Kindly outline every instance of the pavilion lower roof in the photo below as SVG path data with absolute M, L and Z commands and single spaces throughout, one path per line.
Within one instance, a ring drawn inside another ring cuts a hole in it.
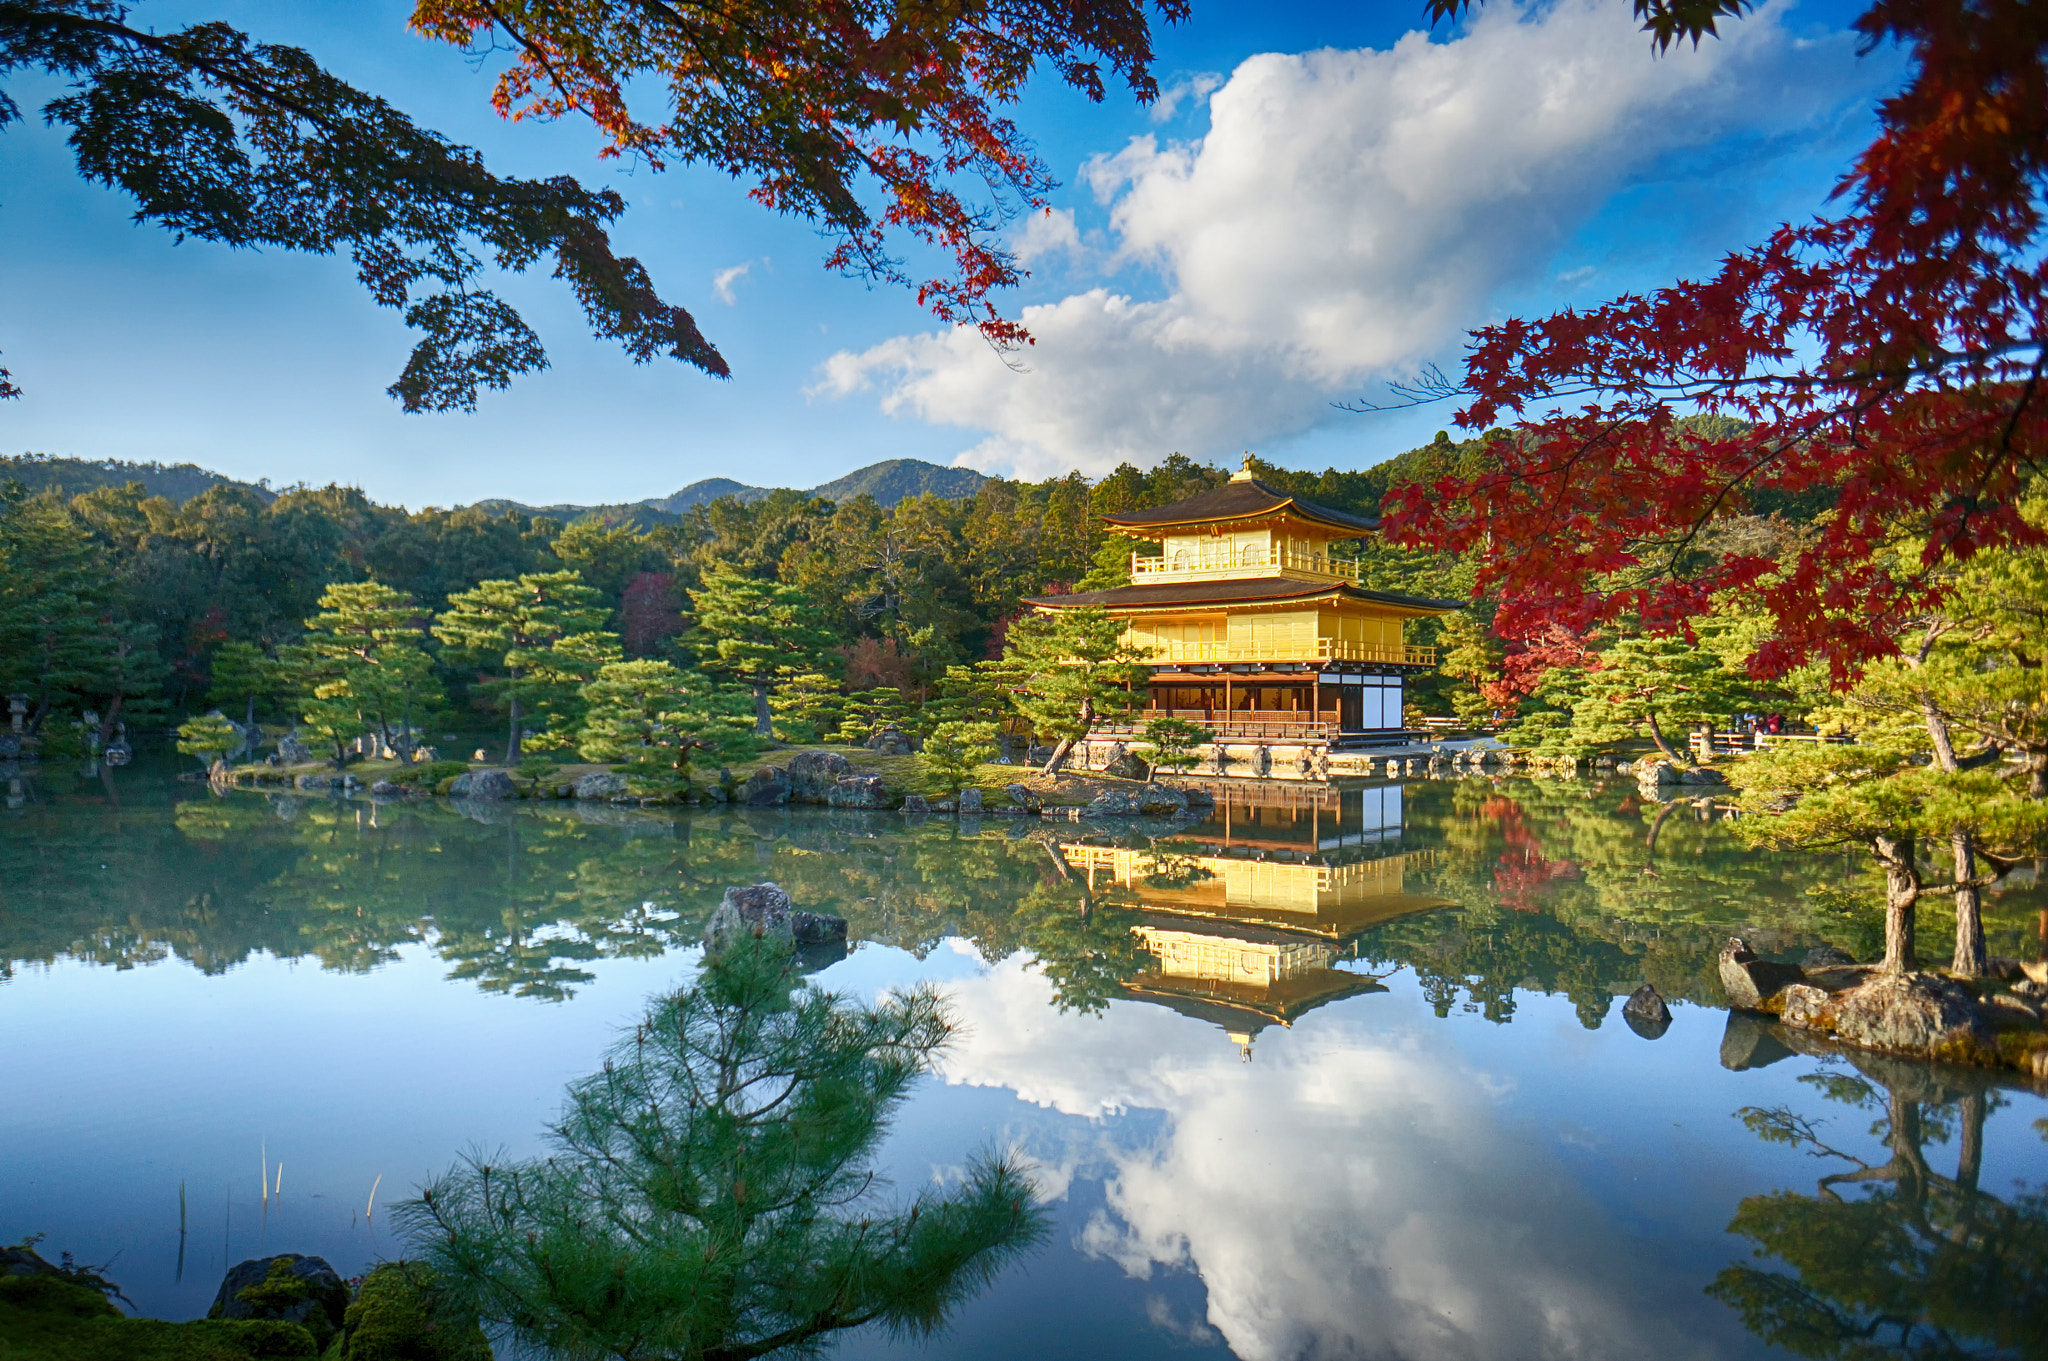
M 1460 601 L 1375 591 L 1343 583 L 1303 581 L 1285 577 L 1255 577 L 1212 581 L 1150 583 L 1059 596 L 1027 597 L 1023 603 L 1053 609 L 1100 607 L 1119 610 L 1154 607 L 1275 603 L 1339 598 L 1431 613 L 1445 613 L 1462 607 Z

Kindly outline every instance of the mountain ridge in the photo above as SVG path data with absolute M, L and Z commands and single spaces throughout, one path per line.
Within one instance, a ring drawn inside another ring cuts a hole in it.
M 932 493 L 954 499 L 972 496 L 989 478 L 971 469 L 944 467 L 913 459 L 889 459 L 860 468 L 808 490 L 751 486 L 728 478 L 703 478 L 671 494 L 630 503 L 530 505 L 503 498 L 488 498 L 454 508 L 544 515 L 571 521 L 595 515 L 613 522 L 632 520 L 646 528 L 658 523 L 675 523 L 689 509 L 729 496 L 744 502 L 758 501 L 780 490 L 802 490 L 806 496 L 845 501 L 867 493 L 885 508 L 916 495 Z M 167 464 L 112 459 L 92 460 L 34 453 L 18 455 L 0 455 L 0 481 L 21 480 L 31 493 L 57 488 L 69 495 L 140 481 L 150 495 L 164 496 L 180 505 L 219 485 L 246 489 L 268 504 L 279 494 L 266 483 L 247 483 L 189 463 Z

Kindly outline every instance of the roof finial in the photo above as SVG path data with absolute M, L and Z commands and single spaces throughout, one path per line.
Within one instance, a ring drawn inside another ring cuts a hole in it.
M 1240 471 L 1232 475 L 1231 481 L 1252 481 L 1255 476 L 1253 465 L 1254 457 L 1248 449 L 1244 454 Z

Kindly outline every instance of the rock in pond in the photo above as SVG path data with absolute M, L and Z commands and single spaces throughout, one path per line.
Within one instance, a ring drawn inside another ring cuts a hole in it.
M 449 789 L 450 797 L 489 801 L 509 800 L 517 797 L 516 785 L 509 772 L 495 767 L 465 772 L 456 776 Z
M 614 772 L 589 772 L 578 778 L 573 784 L 573 796 L 580 800 L 600 800 L 612 798 L 627 793 L 627 780 Z
M 792 784 L 785 769 L 771 765 L 757 768 L 737 788 L 734 795 L 735 801 L 754 807 L 778 806 L 788 803 L 791 797 Z
M 1165 786 L 1140 786 L 1135 788 L 1105 791 L 1093 798 L 1083 811 L 1083 816 L 1090 818 L 1143 816 L 1170 817 L 1186 808 L 1186 796 L 1179 791 Z
M 1623 1019 L 1632 1031 L 1648 1039 L 1660 1038 L 1668 1029 L 1671 1022 L 1671 1014 L 1661 994 L 1650 984 L 1646 982 L 1630 995 L 1622 1009 Z
M 830 914 L 817 914 L 797 909 L 785 891 L 770 881 L 751 886 L 729 887 L 707 925 L 705 938 L 708 949 L 720 951 L 745 934 L 775 935 L 797 946 L 819 946 L 845 942 L 848 927 L 844 919 Z
M 1127 751 L 1122 751 L 1104 767 L 1104 773 L 1115 778 L 1134 780 L 1146 780 L 1150 778 L 1151 769 L 1145 761 L 1134 753 Z
M 806 751 L 793 756 L 786 767 L 791 801 L 806 803 L 827 803 L 838 780 L 853 773 L 851 766 L 845 755 L 835 752 Z
M 887 796 L 880 776 L 853 776 L 841 776 L 835 783 L 826 800 L 833 808 L 882 809 L 888 807 Z
M 1973 1061 L 1990 1042 L 1989 1031 L 1970 992 L 1956 982 L 1928 973 L 1879 974 L 1844 992 L 1809 1000 L 1802 995 L 1799 1019 L 1795 1022 L 1788 1002 L 1786 1023 L 1830 1032 L 1838 1041 L 1862 1048 L 1923 1057 Z
M 1822 945 L 1810 949 L 1801 960 L 1801 969 L 1808 970 L 1833 969 L 1854 966 L 1857 961 L 1846 952 L 1832 945 Z
M 911 794 L 905 796 L 901 810 L 906 816 L 927 816 L 933 811 L 929 802 L 923 795 Z
M 1042 807 L 1042 802 L 1036 793 L 1022 783 L 1014 782 L 1007 785 L 1005 791 L 1014 806 L 1032 812 L 1038 811 Z
M 289 1253 L 242 1261 L 228 1271 L 207 1314 L 209 1318 L 275 1320 L 303 1325 L 322 1348 L 342 1325 L 350 1299 L 347 1285 L 323 1258 Z
M 979 787 L 969 787 L 961 790 L 958 796 L 958 811 L 962 817 L 978 816 L 983 810 L 983 794 Z
M 1758 1010 L 1788 984 L 1806 982 L 1805 975 L 1798 967 L 1763 960 L 1753 952 L 1741 937 L 1731 937 L 1720 953 L 1718 963 L 1719 976 L 1732 1007 L 1745 1010 Z

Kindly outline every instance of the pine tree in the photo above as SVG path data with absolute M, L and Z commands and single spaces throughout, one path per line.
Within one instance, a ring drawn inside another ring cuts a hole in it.
M 1463 683 L 1449 689 L 1449 698 L 1454 715 L 1467 726 L 1477 726 L 1489 720 L 1497 706 L 1484 689 L 1502 682 L 1505 650 L 1480 618 L 1468 611 L 1460 611 L 1442 619 L 1438 635 L 1439 673 Z
M 275 698 L 283 688 L 285 672 L 281 665 L 252 642 L 231 641 L 222 644 L 213 654 L 208 692 L 215 704 L 225 707 L 240 701 L 245 710 L 244 726 L 254 726 L 259 703 Z
M 1599 655 L 1595 668 L 1584 677 L 1583 694 L 1572 709 L 1572 742 L 1584 748 L 1628 740 L 1646 731 L 1665 758 L 1678 764 L 1688 761 L 1672 745 L 1666 734 L 1667 725 L 1676 732 L 1726 716 L 1735 702 L 1730 692 L 1735 681 L 1713 653 L 1673 637 L 1626 637 Z
M 545 714 L 574 699 L 583 682 L 578 668 L 587 664 L 588 656 L 556 651 L 567 637 L 598 632 L 607 617 L 598 591 L 583 583 L 575 571 L 563 571 L 484 581 L 470 590 L 450 594 L 448 607 L 437 619 L 432 630 L 454 653 L 456 659 L 491 673 L 472 688 L 496 701 L 508 713 L 507 766 L 516 766 L 520 760 L 522 719 L 537 712 Z
M 1147 679 L 1146 653 L 1123 642 L 1124 623 L 1100 608 L 1081 608 L 1030 615 L 1020 619 L 1009 629 L 1005 662 L 1014 669 L 1018 684 L 1013 701 L 1041 739 L 1051 738 L 1057 743 L 1042 772 L 1050 776 L 1064 763 L 1072 747 L 1098 719 L 1120 717 L 1136 704 L 1135 686 Z
M 375 733 L 383 744 L 409 745 L 413 719 L 425 717 L 441 700 L 442 694 L 419 622 L 420 613 L 406 594 L 376 582 L 330 583 L 319 600 L 321 612 L 306 621 L 308 632 L 288 653 L 287 669 L 305 696 L 303 717 L 314 734 L 334 747 L 337 761 L 346 742 L 360 733 Z
M 928 1186 L 906 1210 L 879 1204 L 869 1162 L 898 1106 L 955 1033 L 943 1000 L 929 988 L 894 994 L 868 1006 L 800 980 L 786 941 L 752 935 L 709 955 L 695 983 L 657 1002 L 596 1073 L 570 1086 L 565 1114 L 549 1129 L 549 1156 L 506 1165 L 469 1158 L 398 1210 L 403 1229 L 461 1306 L 507 1327 L 536 1353 L 633 1361 L 713 1360 L 816 1351 L 832 1333 L 870 1323 L 926 1335 L 1047 1232 L 1029 1177 L 1010 1160 L 974 1157 L 953 1187 Z
M 771 698 L 775 738 L 787 742 L 815 742 L 837 733 L 844 719 L 846 699 L 840 692 L 839 683 L 825 673 L 813 672 L 792 677 L 781 685 Z
M 229 752 L 240 745 L 240 737 L 230 722 L 217 711 L 189 719 L 177 728 L 177 750 L 182 754 L 193 756 L 209 767 L 217 760 L 224 760 Z
M 1148 721 L 1142 731 L 1145 743 L 1136 750 L 1155 770 L 1162 767 L 1170 771 L 1191 769 L 1200 760 L 1194 748 L 1210 740 L 1211 734 L 1194 723 L 1175 718 L 1164 718 Z
M 948 722 L 937 725 L 925 738 L 919 757 L 922 766 L 939 779 L 946 793 L 956 793 L 973 780 L 980 766 L 992 760 L 997 750 L 997 725 L 991 722 Z
M 892 686 L 879 686 L 847 695 L 843 701 L 841 722 L 835 737 L 837 741 L 857 745 L 866 742 L 886 726 L 899 726 L 906 716 L 907 710 L 901 691 Z
M 747 693 L 734 688 L 716 686 L 707 678 L 682 672 L 663 659 L 609 662 L 582 690 L 587 712 L 579 736 L 579 752 L 588 760 L 631 765 L 647 772 L 685 777 L 694 754 L 701 752 L 716 762 L 744 759 L 758 751 Z
M 697 631 L 710 643 L 704 665 L 750 687 L 754 693 L 757 736 L 770 737 L 773 725 L 771 694 L 792 678 L 828 671 L 827 660 L 838 640 L 820 611 L 800 589 L 750 577 L 721 563 L 706 573 L 702 589 L 691 591 Z

